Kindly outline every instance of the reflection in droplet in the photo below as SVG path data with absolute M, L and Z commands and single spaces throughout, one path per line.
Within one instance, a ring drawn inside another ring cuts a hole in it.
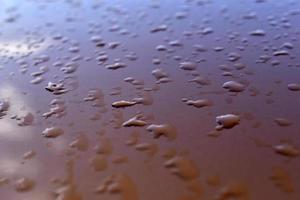
M 222 128 L 228 129 L 232 128 L 240 123 L 240 117 L 236 115 L 232 114 L 227 114 L 225 115 L 217 116 L 216 119 L 216 121 L 218 125 L 216 127 L 217 130 L 224 129 Z
M 63 134 L 64 132 L 61 128 L 57 127 L 49 127 L 51 128 L 46 128 L 42 133 L 43 136 L 47 138 L 55 138 Z

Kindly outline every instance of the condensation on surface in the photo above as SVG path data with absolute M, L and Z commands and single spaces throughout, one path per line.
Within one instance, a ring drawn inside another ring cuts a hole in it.
M 116 200 L 197 200 L 204 199 L 227 200 L 237 199 L 244 200 L 300 200 L 300 107 L 300 50 L 300 2 L 293 0 L 282 1 L 262 0 L 88 0 L 53 0 L 49 1 L 31 0 L 2 0 L 0 9 L 0 200 L 94 200 L 99 199 Z

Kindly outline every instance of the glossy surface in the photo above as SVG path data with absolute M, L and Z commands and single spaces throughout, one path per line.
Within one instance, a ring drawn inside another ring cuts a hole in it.
M 61 1 L 7 0 L 0 3 L 0 63 L 0 199 L 13 200 L 94 200 L 98 199 L 147 200 L 158 199 L 169 200 L 228 199 L 283 200 L 300 200 L 300 107 L 300 42 L 300 1 L 244 0 L 153 0 Z

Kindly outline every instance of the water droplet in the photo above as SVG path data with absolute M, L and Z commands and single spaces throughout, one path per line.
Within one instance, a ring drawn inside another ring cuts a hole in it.
M 112 103 L 112 107 L 119 108 L 132 106 L 138 103 L 134 101 L 130 101 L 120 100 L 122 101 L 117 101 Z
M 289 83 L 291 84 L 287 84 L 289 85 L 287 86 L 289 90 L 294 91 L 300 91 L 300 84 L 296 83 Z
M 289 52 L 286 50 L 280 50 L 273 52 L 273 55 L 276 56 L 284 56 L 289 55 Z
M 168 25 L 163 25 L 165 24 L 161 25 L 160 25 L 156 27 L 151 29 L 150 31 L 151 33 L 155 33 L 159 32 L 166 31 L 168 27 L 166 26 Z
M 28 160 L 26 159 L 30 159 L 33 158 L 36 154 L 37 153 L 33 150 L 31 150 L 23 154 L 22 158 Z
M 156 144 L 146 143 L 139 143 L 141 144 L 136 144 L 135 147 L 136 150 L 145 152 L 147 155 L 151 157 L 155 155 L 158 151 L 158 146 Z
M 112 153 L 113 147 L 111 143 L 110 139 L 103 137 L 101 137 L 100 140 L 100 144 L 95 146 L 94 148 L 97 154 L 111 155 L 110 154 Z
M 228 129 L 232 128 L 240 123 L 240 117 L 236 115 L 232 114 L 225 114 L 227 115 L 223 115 L 216 117 L 216 121 L 218 125 L 216 127 L 217 131 L 218 130 L 224 129 L 222 128 Z
M 89 141 L 87 137 L 84 133 L 79 133 L 79 135 L 68 145 L 72 148 L 75 148 L 80 151 L 86 151 L 89 147 Z
M 242 92 L 245 88 L 246 87 L 242 84 L 235 81 L 227 81 L 229 82 L 225 82 L 222 87 L 226 89 L 231 92 Z
M 44 88 L 48 91 L 51 92 L 56 95 L 62 94 L 67 92 L 68 90 L 63 87 L 65 86 L 61 83 L 58 83 L 48 82 L 47 86 Z
M 0 177 L 0 187 L 4 185 L 9 184 L 10 180 L 8 178 L 4 177 Z
M 221 189 L 217 195 L 216 198 L 217 200 L 221 200 L 238 199 L 248 199 L 248 191 L 245 185 L 241 183 L 233 183 L 221 188 Z
M 135 116 L 126 121 L 121 125 L 124 127 L 139 126 L 144 126 L 148 123 L 142 120 L 143 116 L 140 114 L 139 114 Z
M 159 68 L 160 69 L 155 69 L 151 71 L 153 72 L 151 72 L 154 77 L 155 77 L 157 81 L 156 83 L 164 83 L 169 82 L 172 80 L 169 77 L 169 76 L 164 70 Z
M 98 172 L 107 169 L 107 160 L 105 159 L 106 158 L 100 155 L 97 155 L 93 157 L 90 162 L 92 167 L 93 167 L 94 170 Z
M 30 81 L 30 83 L 34 84 L 38 84 L 44 81 L 44 78 L 40 76 L 37 77 Z
M 34 115 L 31 113 L 29 112 L 21 116 L 17 116 L 16 119 L 19 126 L 27 126 L 32 125 L 32 124 L 34 121 Z
M 114 174 L 114 175 L 107 177 L 106 177 L 101 185 L 97 187 L 96 192 L 101 194 L 107 192 L 109 192 L 111 194 L 117 194 L 121 195 L 121 199 L 124 200 L 137 200 L 139 199 L 137 189 L 134 183 L 130 177 L 124 174 Z
M 271 177 L 270 178 L 276 186 L 284 192 L 290 193 L 295 191 L 294 186 L 292 180 L 290 176 L 283 168 L 279 167 L 274 167 L 276 168 L 273 168 Z
M 188 180 L 195 179 L 199 174 L 197 167 L 193 161 L 185 158 L 176 156 L 176 157 L 170 159 L 166 161 L 164 165 L 165 165 L 166 168 L 170 169 L 171 173 L 172 173 L 178 176 L 184 180 Z
M 127 64 L 118 62 L 113 64 L 108 65 L 104 66 L 107 68 L 105 69 L 115 70 L 120 68 L 124 68 L 127 66 L 125 65 Z
M 249 33 L 250 35 L 255 36 L 265 36 L 266 34 L 264 30 L 258 29 L 256 30 L 255 30 Z
M 189 81 L 189 82 L 193 82 L 198 84 L 202 86 L 209 85 L 211 84 L 211 81 L 208 79 L 202 76 L 198 75 L 196 77 L 190 80 Z
M 117 155 L 119 156 L 114 156 L 116 157 L 112 158 L 112 162 L 115 164 L 120 164 L 129 162 L 128 161 L 128 157 L 123 155 Z
M 0 100 L 0 118 L 1 118 L 6 115 L 7 112 L 9 108 L 10 104 L 8 101 L 4 100 Z
M 284 156 L 292 157 L 296 157 L 300 155 L 300 150 L 296 148 L 296 147 L 291 144 L 285 143 L 281 144 L 280 144 L 273 147 L 276 153 L 280 154 Z
M 189 70 L 187 71 L 194 70 L 197 68 L 197 64 L 192 62 L 182 62 L 181 64 L 180 62 L 179 68 L 183 70 Z
M 240 59 L 241 57 L 241 55 L 235 52 L 232 52 L 228 54 L 228 60 L 232 62 L 234 62 Z
M 171 140 L 175 139 L 177 135 L 177 131 L 176 130 L 172 125 L 168 124 L 162 124 L 160 125 L 152 124 L 147 127 L 147 130 L 153 134 L 154 138 L 158 138 L 162 136 L 163 136 Z
M 46 118 L 51 117 L 53 115 L 58 118 L 64 115 L 66 112 L 65 102 L 63 100 L 59 99 L 56 99 L 52 100 L 50 104 L 53 107 L 51 107 L 49 112 L 43 113 L 43 115 L 42 116 Z
M 43 136 L 47 138 L 55 138 L 63 134 L 64 132 L 61 128 L 55 127 L 49 127 L 51 128 L 46 128 L 42 133 Z
M 212 104 L 214 103 L 210 100 L 206 99 L 200 99 L 196 100 L 188 100 L 187 99 L 186 104 L 189 105 L 199 108 L 210 106 L 214 105 Z
M 284 127 L 292 125 L 292 122 L 287 119 L 283 118 L 277 118 L 273 121 L 279 126 L 280 126 Z
M 17 180 L 16 181 L 14 184 L 15 190 L 18 192 L 27 192 L 33 189 L 34 187 L 34 183 L 31 179 L 27 178 L 21 178 Z

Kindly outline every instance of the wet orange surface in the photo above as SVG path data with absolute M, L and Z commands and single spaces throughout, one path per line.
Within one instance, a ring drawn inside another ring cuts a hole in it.
M 293 0 L 286 1 L 254 0 L 108 0 L 104 1 L 50 0 L 46 1 L 32 0 L 2 0 L 0 11 L 0 200 L 94 200 L 99 199 L 116 200 L 231 200 L 235 199 L 246 200 L 300 200 L 300 186 L 300 70 L 299 50 L 300 20 L 300 2 Z

